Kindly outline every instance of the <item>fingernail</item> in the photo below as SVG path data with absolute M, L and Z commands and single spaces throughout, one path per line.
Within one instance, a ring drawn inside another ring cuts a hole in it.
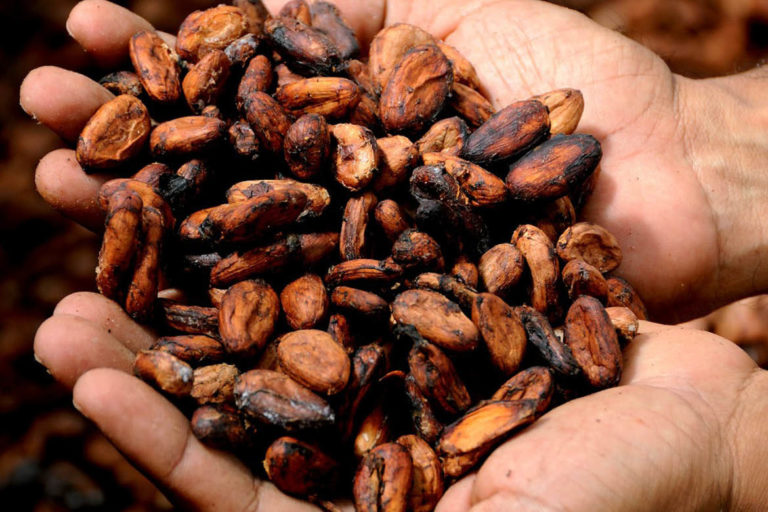
M 70 24 L 71 18 L 71 16 L 69 16 L 66 21 L 65 26 L 65 28 L 70 37 L 75 38 L 72 31 Z

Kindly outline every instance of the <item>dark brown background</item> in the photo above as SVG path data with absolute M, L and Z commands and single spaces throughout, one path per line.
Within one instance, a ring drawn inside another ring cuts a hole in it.
M 0 17 L 15 29 L 0 32 L 0 199 L 0 504 L 14 504 L 13 510 L 57 511 L 64 510 L 166 510 L 171 507 L 149 482 L 131 467 L 91 425 L 72 409 L 70 393 L 58 385 L 33 358 L 32 347 L 35 330 L 63 296 L 78 290 L 92 290 L 98 238 L 63 218 L 42 201 L 34 190 L 34 169 L 39 158 L 62 143 L 54 134 L 30 120 L 18 106 L 18 88 L 27 71 L 41 65 L 55 65 L 83 72 L 97 79 L 100 74 L 86 55 L 65 33 L 65 20 L 75 0 L 28 0 L 0 4 Z M 664 56 L 674 70 L 693 77 L 719 75 L 747 69 L 768 55 L 768 0 L 557 0 L 582 10 L 603 24 L 639 40 Z M 768 300 L 754 300 L 701 322 L 701 326 L 717 331 L 744 344 L 764 365 L 768 360 Z M 119 2 L 145 16 L 160 29 L 173 32 L 186 12 L 215 3 L 202 0 L 136 0 Z

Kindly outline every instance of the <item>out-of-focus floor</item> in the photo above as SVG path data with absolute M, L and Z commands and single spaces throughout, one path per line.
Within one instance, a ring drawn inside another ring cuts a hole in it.
M 164 510 L 171 508 L 159 492 L 121 457 L 115 449 L 71 407 L 71 396 L 34 361 L 32 346 L 35 330 L 62 297 L 77 290 L 92 290 L 98 240 L 93 234 L 64 219 L 44 203 L 35 192 L 33 174 L 38 159 L 61 144 L 57 137 L 28 118 L 18 106 L 18 87 L 26 72 L 39 65 L 56 65 L 99 77 L 99 71 L 64 31 L 66 17 L 75 0 L 27 0 L 23 2 L 0 2 L 0 18 L 12 21 L 13 30 L 0 31 L 0 157 L 0 426 L 0 503 L 14 504 L 13 510 L 57 511 L 74 510 Z M 768 0 L 558 0 L 583 11 L 601 23 L 629 35 L 660 53 L 677 72 L 696 77 L 726 74 L 749 68 L 768 55 Z M 768 298 L 745 301 L 700 321 L 699 325 L 741 343 L 761 364 L 768 365 Z M 134 0 L 119 2 L 147 17 L 160 29 L 174 31 L 186 12 L 218 3 L 201 0 Z

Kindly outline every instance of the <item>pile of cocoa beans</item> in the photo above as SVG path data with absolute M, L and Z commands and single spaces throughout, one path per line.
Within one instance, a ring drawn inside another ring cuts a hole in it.
M 417 27 L 400 23 L 379 31 L 362 61 L 359 41 L 332 3 L 291 1 L 273 18 L 258 0 L 237 0 L 187 16 L 172 48 L 154 32 L 137 32 L 129 42 L 133 71 L 114 71 L 100 82 L 117 96 L 95 112 L 80 136 L 75 154 L 86 171 L 110 170 L 128 177 L 105 182 L 98 197 L 107 217 L 97 272 L 98 290 L 163 335 L 152 347 L 137 354 L 133 371 L 189 414 L 193 431 L 206 444 L 235 453 L 283 491 L 333 507 L 330 498 L 353 495 L 357 510 L 433 510 L 446 484 L 475 468 L 494 447 L 559 403 L 619 383 L 622 366 L 621 346 L 633 337 L 646 310 L 629 283 L 609 275 L 623 259 L 615 238 L 601 226 L 577 220 L 577 212 L 595 184 L 602 146 L 590 135 L 574 134 L 585 104 L 579 90 L 563 89 L 514 102 L 497 112 L 486 97 L 472 64 L 455 49 Z M 175 288 L 173 299 L 159 291 Z

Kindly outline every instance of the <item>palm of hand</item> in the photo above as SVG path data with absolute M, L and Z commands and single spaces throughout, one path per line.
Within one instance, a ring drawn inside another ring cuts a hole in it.
M 461 50 L 474 64 L 497 106 L 560 86 L 581 88 L 588 103 L 580 130 L 597 134 L 604 142 L 603 176 L 586 211 L 587 217 L 610 228 L 631 253 L 621 271 L 644 292 L 664 303 L 677 297 L 664 278 L 666 270 L 696 278 L 718 255 L 703 253 L 700 268 L 674 269 L 677 254 L 691 251 L 688 242 L 714 232 L 712 224 L 698 215 L 706 198 L 685 156 L 678 120 L 675 79 L 664 65 L 649 52 L 571 12 L 538 2 L 512 0 L 462 8 L 467 15 L 453 20 L 428 16 L 430 9 L 452 12 L 451 7 L 390 3 L 387 19 L 422 24 Z M 623 386 L 574 401 L 549 413 L 521 435 L 497 449 L 477 474 L 454 484 L 441 504 L 441 510 L 462 510 L 476 504 L 479 511 L 529 507 L 624 509 L 691 509 L 717 502 L 723 490 L 713 485 L 713 475 L 728 471 L 726 455 L 717 450 L 728 426 L 722 421 L 735 405 L 737 392 L 752 370 L 752 363 L 737 349 L 702 334 L 700 340 L 681 341 L 681 330 L 641 335 L 629 351 Z M 52 318 L 39 328 L 35 351 L 59 379 L 74 385 L 75 402 L 120 448 L 180 502 L 199 508 L 282 510 L 309 506 L 285 497 L 268 484 L 255 485 L 250 471 L 229 456 L 204 447 L 192 437 L 184 417 L 156 393 L 123 373 L 130 368 L 133 352 L 150 344 L 153 336 L 129 320 L 114 304 L 92 294 L 78 294 L 63 301 Z M 703 503 L 685 502 L 674 508 L 676 488 L 682 481 Z M 724 386 L 712 388 L 714 362 Z M 675 191 L 686 195 L 688 204 L 680 205 L 675 197 Z M 660 254 L 668 258 L 667 266 L 659 265 Z M 648 215 L 649 203 L 659 215 Z M 116 370 L 88 370 L 107 366 Z
M 463 18 L 446 40 L 459 48 L 475 65 L 495 104 L 499 106 L 560 87 L 573 87 L 582 90 L 586 108 L 578 131 L 595 134 L 603 145 L 602 171 L 595 190 L 583 213 L 586 219 L 605 226 L 617 236 L 625 256 L 620 272 L 641 292 L 651 310 L 663 316 L 670 314 L 661 305 L 683 302 L 697 292 L 696 286 L 716 264 L 718 256 L 715 226 L 711 216 L 701 214 L 711 210 L 702 182 L 686 158 L 679 82 L 682 78 L 672 74 L 658 56 L 612 31 L 600 28 L 582 15 L 539 2 L 494 2 Z M 671 283 L 669 275 L 679 278 Z

